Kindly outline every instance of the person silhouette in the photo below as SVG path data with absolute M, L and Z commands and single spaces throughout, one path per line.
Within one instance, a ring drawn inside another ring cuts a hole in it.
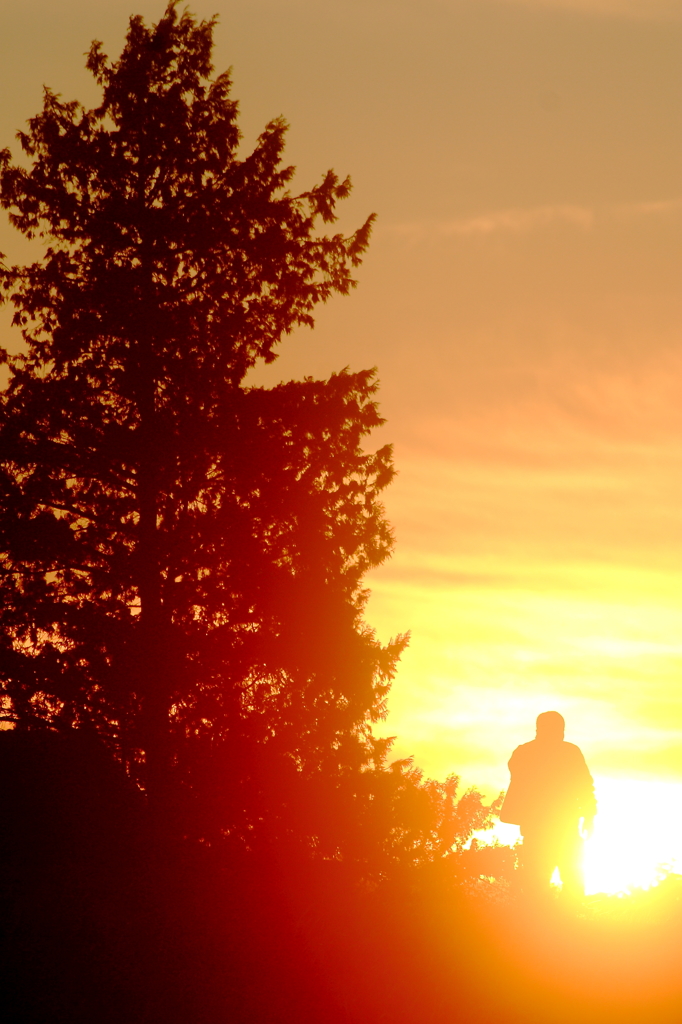
M 547 711 L 537 717 L 536 739 L 516 747 L 509 761 L 510 783 L 500 814 L 500 821 L 519 825 L 523 839 L 520 864 L 524 890 L 529 893 L 547 893 L 554 870 L 559 869 L 563 894 L 575 896 L 583 895 L 581 818 L 585 835 L 591 834 L 596 808 L 593 780 L 579 747 L 564 740 L 565 721 L 557 711 Z

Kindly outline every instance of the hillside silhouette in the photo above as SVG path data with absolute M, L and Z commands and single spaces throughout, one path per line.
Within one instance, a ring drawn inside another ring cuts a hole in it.
M 476 873 L 494 861 L 431 862 L 399 868 L 370 885 L 341 862 L 314 860 L 278 846 L 249 852 L 242 845 L 213 847 L 169 841 L 167 834 L 155 834 L 151 818 L 123 772 L 76 733 L 67 739 L 53 734 L 0 732 L 0 755 L 6 804 L 2 840 L 2 982 L 7 1021 L 245 1022 L 250 1021 L 357 1024 L 368 1021 L 569 1022 L 677 1021 L 682 993 L 676 954 L 682 934 L 682 884 L 673 875 L 652 891 L 628 897 L 593 897 L 578 907 L 566 907 L 555 894 L 538 906 L 516 892 L 513 865 L 498 862 L 499 877 Z

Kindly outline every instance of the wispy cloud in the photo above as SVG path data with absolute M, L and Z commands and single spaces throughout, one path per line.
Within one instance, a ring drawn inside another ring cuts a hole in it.
M 654 200 L 595 207 L 589 207 L 576 204 L 549 204 L 533 207 L 516 207 L 490 211 L 472 216 L 444 221 L 421 221 L 390 225 L 390 230 L 397 234 L 411 238 L 431 236 L 488 236 L 499 233 L 525 234 L 541 229 L 564 225 L 583 230 L 590 230 L 598 223 L 606 223 L 610 221 L 655 216 L 674 216 L 682 213 L 682 197 L 664 200 Z
M 623 204 L 609 208 L 611 213 L 615 215 L 630 217 L 654 215 L 673 215 L 682 212 L 682 198 L 669 199 L 671 200 L 647 201 L 627 204 Z
M 594 211 L 587 207 L 569 204 L 556 204 L 527 208 L 509 208 L 481 213 L 473 216 L 445 221 L 418 221 L 399 223 L 388 226 L 392 232 L 404 237 L 416 239 L 424 237 L 443 236 L 488 236 L 501 232 L 521 234 L 530 232 L 537 229 L 563 223 L 586 230 L 593 226 L 595 215 Z
M 576 205 L 547 205 L 531 208 L 511 208 L 441 224 L 439 230 L 445 234 L 473 235 L 488 234 L 499 231 L 526 232 L 558 222 L 571 224 L 586 229 L 592 226 L 594 219 L 594 213 L 591 209 Z

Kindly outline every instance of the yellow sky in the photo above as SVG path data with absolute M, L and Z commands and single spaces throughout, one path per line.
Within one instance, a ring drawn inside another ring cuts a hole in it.
M 537 712 L 557 707 L 599 777 L 682 780 L 682 525 L 681 164 L 682 8 L 678 0 L 345 0 L 201 0 L 191 6 L 202 17 L 219 11 L 217 66 L 232 65 L 247 144 L 269 118 L 283 113 L 292 124 L 288 154 L 304 189 L 329 166 L 353 176 L 355 189 L 343 221 L 351 227 L 375 209 L 380 218 L 356 293 L 322 310 L 316 331 L 289 339 L 262 381 L 378 365 L 386 424 L 376 442 L 395 441 L 399 477 L 385 499 L 398 539 L 393 561 L 374 575 L 368 617 L 382 637 L 411 628 L 414 639 L 395 683 L 387 732 L 397 733 L 396 755 L 413 754 L 426 771 L 441 775 L 453 770 L 490 791 L 506 786 L 506 760 L 513 746 L 531 737 Z M 38 109 L 43 81 L 69 98 L 96 99 L 81 57 L 94 36 L 114 55 L 120 49 L 128 13 L 159 17 L 160 2 L 0 0 L 0 146 Z M 2 226 L 0 250 L 19 252 Z

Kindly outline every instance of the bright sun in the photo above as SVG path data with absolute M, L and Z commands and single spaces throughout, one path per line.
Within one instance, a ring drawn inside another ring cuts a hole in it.
M 668 872 L 682 870 L 682 782 L 597 777 L 595 781 L 599 810 L 593 837 L 585 843 L 585 871 L 586 893 L 620 893 L 636 888 L 647 888 L 655 884 Z
M 656 884 L 669 872 L 682 872 L 682 782 L 602 777 L 595 776 L 595 786 L 599 809 L 593 836 L 584 845 L 585 894 L 605 893 L 610 894 L 626 893 L 634 889 L 646 889 Z M 520 832 L 516 826 L 499 824 L 489 833 L 478 833 L 482 841 L 497 839 L 502 843 L 514 845 Z

